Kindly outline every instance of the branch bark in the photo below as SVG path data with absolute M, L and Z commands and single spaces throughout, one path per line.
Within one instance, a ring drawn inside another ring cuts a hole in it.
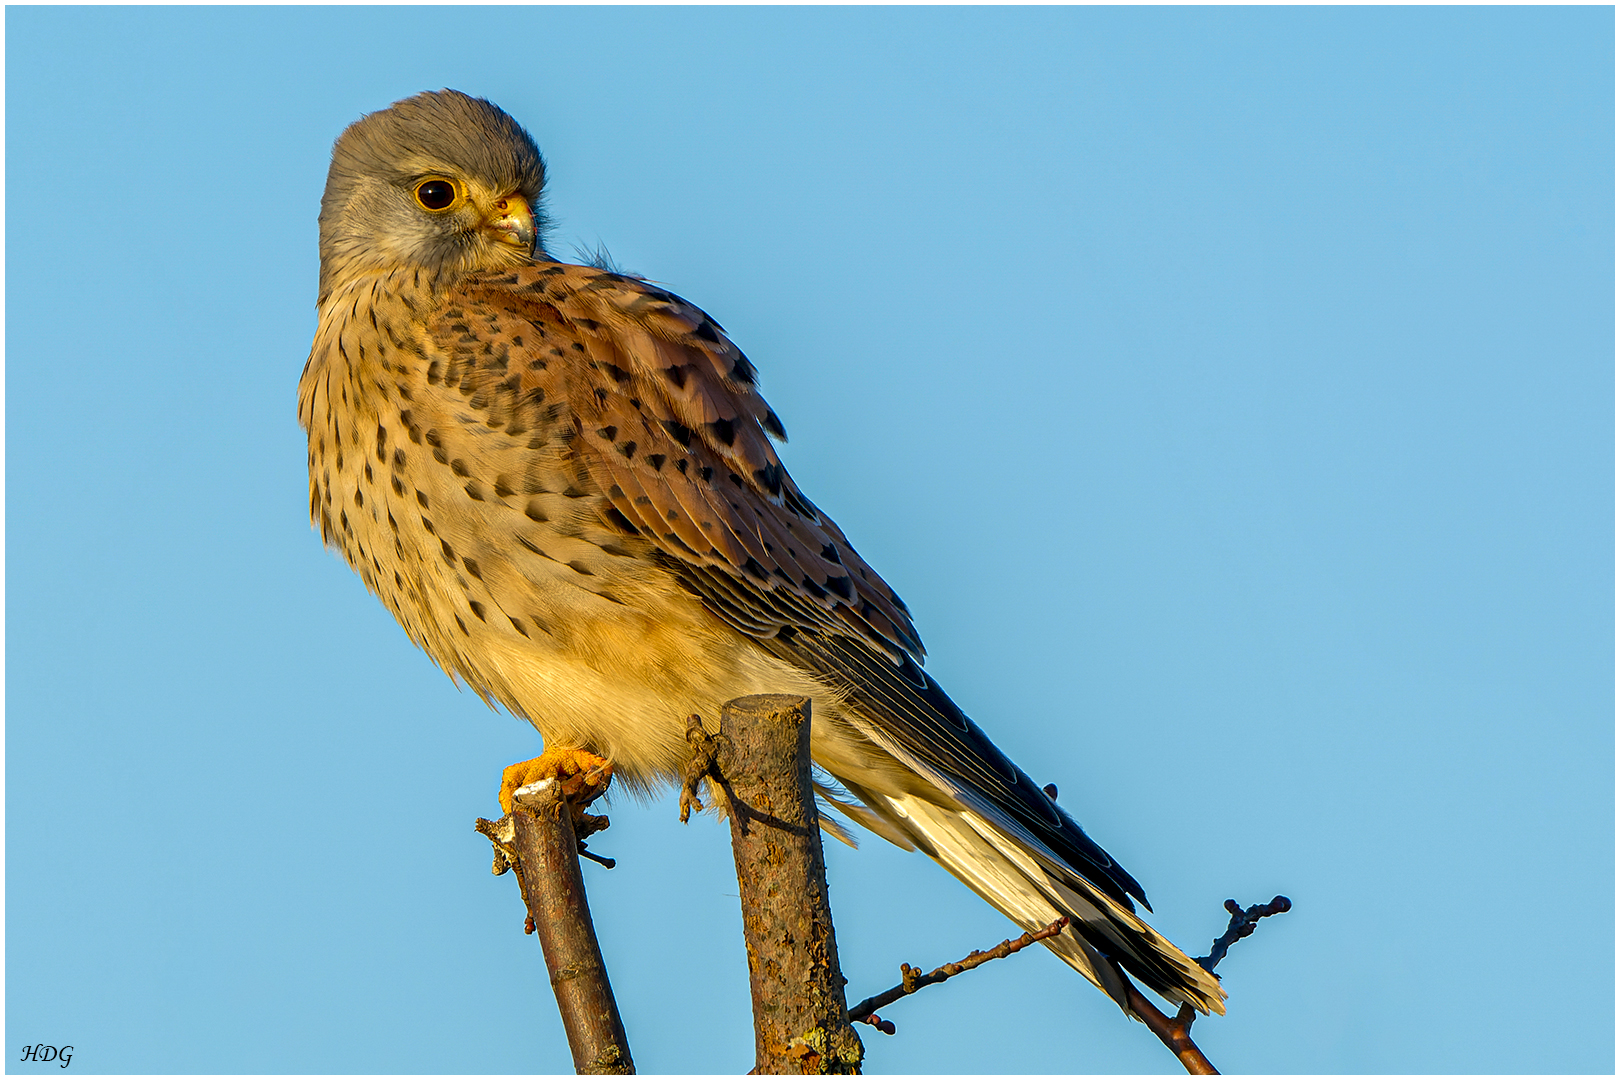
M 543 781 L 517 791 L 512 813 L 498 823 L 479 819 L 478 828 L 496 845 L 496 873 L 502 872 L 504 861 L 515 870 L 532 928 L 539 938 L 575 1066 L 578 1074 L 632 1074 L 635 1068 L 591 920 L 578 859 L 581 848 L 569 804 L 557 782 Z M 591 825 L 606 820 L 583 816 Z
M 712 770 L 728 804 L 749 968 L 756 1037 L 756 1074 L 858 1074 L 864 1050 L 848 1019 L 827 890 L 818 816 L 810 772 L 810 700 L 802 697 L 762 695 L 737 699 L 724 705 Z
M 1176 1056 L 1190 1075 L 1215 1075 L 1219 1073 L 1190 1037 L 1190 1027 L 1197 1014 L 1190 1006 L 1183 1005 L 1174 1018 L 1168 1017 L 1144 997 L 1128 976 L 1123 976 L 1127 997 L 1133 1012 Z

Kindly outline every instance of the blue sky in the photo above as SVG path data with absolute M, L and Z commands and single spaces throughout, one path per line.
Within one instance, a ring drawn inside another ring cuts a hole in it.
M 596 245 L 714 313 L 753 360 L 792 437 L 786 464 L 916 613 L 936 678 L 1146 886 L 1161 929 L 1196 955 L 1224 925 L 1221 901 L 1296 900 L 1222 964 L 1231 1013 L 1194 1029 L 1214 1063 L 1231 1072 L 1610 1072 L 1614 1069 L 1613 14 L 1610 8 L 1103 9 L 116 9 L 7 9 L 7 410 L 6 1045 L 71 1043 L 85 1072 L 566 1072 L 569 1058 L 512 880 L 493 878 L 472 818 L 492 813 L 499 768 L 538 751 L 533 732 L 450 685 L 310 530 L 294 391 L 314 327 L 315 217 L 331 140 L 359 114 L 441 85 L 489 97 L 528 126 L 549 158 L 555 252 Z M 599 848 L 620 866 L 585 871 L 614 984 L 642 1070 L 743 1072 L 751 1061 L 746 975 L 726 831 L 710 818 L 682 828 L 671 799 L 617 802 Z M 1049 954 L 1031 949 L 892 1007 L 896 1037 L 862 1030 L 871 1072 L 1163 1072 L 1175 1064 L 1150 1035 Z M 843 967 L 856 997 L 1010 935 L 1011 925 L 928 862 L 874 840 L 827 854 Z

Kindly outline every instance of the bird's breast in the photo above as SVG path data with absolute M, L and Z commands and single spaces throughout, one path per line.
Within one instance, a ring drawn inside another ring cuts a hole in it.
M 487 350 L 446 349 L 429 329 L 446 318 L 428 296 L 411 296 L 397 279 L 378 286 L 336 292 L 323 309 L 315 345 L 300 386 L 300 416 L 309 437 L 310 510 L 313 521 L 418 644 L 448 673 L 535 723 L 550 741 L 586 746 L 616 758 L 629 779 L 673 770 L 684 752 L 682 711 L 723 700 L 751 651 L 715 622 L 653 557 L 647 541 L 612 524 L 604 495 L 571 451 L 577 432 L 565 371 L 544 380 L 513 377 L 510 342 L 492 341 Z

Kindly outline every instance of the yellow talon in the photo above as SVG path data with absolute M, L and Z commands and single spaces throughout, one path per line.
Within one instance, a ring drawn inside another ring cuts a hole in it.
M 513 805 L 513 794 L 520 788 L 548 778 L 560 782 L 564 797 L 578 812 L 606 791 L 612 776 L 612 763 L 607 760 L 582 749 L 560 749 L 547 752 L 538 757 L 511 765 L 503 771 L 499 795 L 500 804 L 504 812 L 510 813 Z

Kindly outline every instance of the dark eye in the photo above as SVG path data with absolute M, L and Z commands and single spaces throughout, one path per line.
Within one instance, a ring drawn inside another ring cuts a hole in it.
M 415 190 L 416 199 L 425 209 L 437 211 L 446 209 L 456 200 L 457 192 L 453 184 L 445 180 L 433 179 L 422 182 Z

